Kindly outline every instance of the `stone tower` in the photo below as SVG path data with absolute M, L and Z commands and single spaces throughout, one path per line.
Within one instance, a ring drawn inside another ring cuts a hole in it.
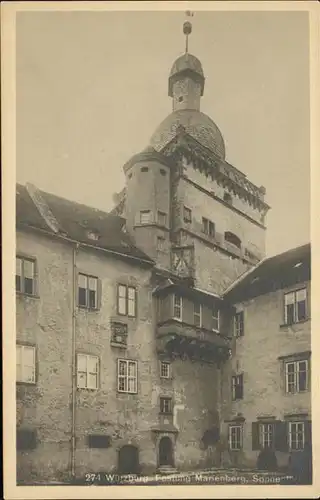
M 220 293 L 240 275 L 265 256 L 265 216 L 269 208 L 264 201 L 265 189 L 252 184 L 243 173 L 226 161 L 225 143 L 221 132 L 212 119 L 199 109 L 205 86 L 205 79 L 201 61 L 187 51 L 176 59 L 170 72 L 168 84 L 168 94 L 172 100 L 172 111 L 162 122 L 153 134 L 146 150 L 132 158 L 124 167 L 126 178 L 126 187 L 119 212 L 127 219 L 127 228 L 139 246 L 156 261 L 159 267 L 178 274 L 182 272 L 192 277 L 193 285 L 209 292 Z M 184 248 L 188 257 L 184 258 Z

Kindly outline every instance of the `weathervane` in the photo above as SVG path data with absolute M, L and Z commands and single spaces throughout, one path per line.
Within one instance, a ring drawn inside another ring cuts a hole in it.
M 183 32 L 186 36 L 186 47 L 185 52 L 188 53 L 188 38 L 192 31 L 192 26 L 191 22 L 187 21 L 185 21 L 183 25 Z M 193 17 L 194 13 L 190 11 L 186 11 L 185 14 L 189 17 Z

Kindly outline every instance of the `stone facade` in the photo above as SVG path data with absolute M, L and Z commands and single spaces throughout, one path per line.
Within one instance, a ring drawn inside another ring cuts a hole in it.
M 249 300 L 229 297 L 229 289 L 254 269 L 265 256 L 265 233 L 264 218 L 269 208 L 264 201 L 264 189 L 253 185 L 244 175 L 225 161 L 225 147 L 221 133 L 211 119 L 199 111 L 204 80 L 200 61 L 192 56 L 177 64 L 168 87 L 175 110 L 153 136 L 150 147 L 130 160 L 124 167 L 126 186 L 112 215 L 40 192 L 35 188 L 17 191 L 17 308 L 18 379 L 17 384 L 17 477 L 20 482 L 84 479 L 85 474 L 114 471 L 152 473 L 164 466 L 190 470 L 223 465 L 256 466 L 258 452 L 250 432 L 260 417 L 282 422 L 298 412 L 307 423 L 310 419 L 310 393 L 285 394 L 283 388 L 284 357 L 310 351 L 310 325 L 308 321 L 290 326 L 282 326 L 284 288 L 262 291 Z M 228 449 L 230 422 L 241 428 L 241 450 Z M 232 401 L 232 376 L 243 373 L 244 393 L 242 398 Z M 245 335 L 235 339 L 233 327 L 235 314 L 244 310 Z M 282 466 L 288 459 L 288 450 L 282 449 L 277 460 Z M 32 352 L 36 376 L 30 375 Z

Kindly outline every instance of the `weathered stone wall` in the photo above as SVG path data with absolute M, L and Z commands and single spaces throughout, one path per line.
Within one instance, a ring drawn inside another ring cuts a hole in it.
M 95 312 L 76 308 L 76 352 L 99 356 L 99 390 L 76 389 L 75 434 L 76 438 L 75 471 L 77 477 L 83 477 L 86 473 L 103 471 L 111 472 L 117 469 L 119 449 L 126 444 L 133 444 L 138 447 L 142 472 L 151 472 L 156 470 L 158 453 L 156 436 L 151 429 L 161 422 L 159 397 L 169 395 L 174 401 L 174 420 L 179 430 L 175 445 L 175 458 L 177 467 L 197 468 L 206 463 L 208 451 L 202 449 L 201 438 L 212 422 L 212 416 L 216 410 L 218 379 L 216 366 L 178 359 L 172 362 L 172 379 L 160 379 L 160 363 L 156 349 L 156 322 L 150 277 L 150 271 L 103 254 L 79 250 L 76 257 L 76 270 L 98 277 L 101 281 L 101 308 Z M 72 341 L 72 249 L 68 245 L 34 234 L 18 233 L 17 240 L 18 251 L 37 258 L 39 289 L 39 299 L 17 295 L 17 341 L 30 342 L 37 345 L 37 380 L 35 385 L 17 385 L 17 424 L 19 428 L 36 429 L 38 438 L 37 449 L 18 452 L 18 479 L 27 481 L 64 480 L 71 476 L 71 445 Z M 138 394 L 122 394 L 117 392 L 117 362 L 119 358 L 136 360 L 138 364 Z M 117 283 L 136 285 L 138 290 L 137 319 L 117 316 Z M 110 346 L 110 319 L 128 323 L 128 344 L 126 349 Z M 88 437 L 91 433 L 110 436 L 110 447 L 105 449 L 88 448 Z
M 200 108 L 201 88 L 201 84 L 196 82 L 190 78 L 184 77 L 176 81 L 173 85 L 173 111 L 185 109 L 192 109 L 199 110 Z
M 35 345 L 36 349 L 36 384 L 25 384 L 17 383 L 17 429 L 37 430 L 37 449 L 17 452 L 17 480 L 44 480 L 50 478 L 62 479 L 68 476 L 71 466 L 71 413 L 70 409 L 72 384 L 71 368 L 72 364 L 71 333 L 72 323 L 71 309 L 72 299 L 72 247 L 33 233 L 17 232 L 17 253 L 33 257 L 37 260 L 38 281 L 38 296 L 29 297 L 16 293 L 16 337 L 18 343 Z
M 194 183 L 215 195 L 222 199 L 223 199 L 225 192 L 229 193 L 232 198 L 232 206 L 250 217 L 259 223 L 263 223 L 263 220 L 261 214 L 257 208 L 255 208 L 246 201 L 230 192 L 215 180 L 214 180 L 209 176 L 207 176 L 202 172 L 194 167 L 193 163 L 188 163 L 184 157 L 183 159 L 184 175 Z
M 163 267 L 170 268 L 170 249 L 169 238 L 171 202 L 170 195 L 170 172 L 169 168 L 155 161 L 140 161 L 129 169 L 126 174 L 126 198 L 124 215 L 126 218 L 126 224 L 138 247 L 142 249 L 145 253 L 158 262 Z M 150 210 L 151 214 L 151 219 L 150 224 L 144 225 L 140 225 L 140 211 Z M 166 224 L 164 228 L 158 224 L 158 212 L 166 213 Z M 165 238 L 163 251 L 157 251 L 157 237 Z M 144 171 L 147 167 L 148 171 Z
M 242 465 L 255 466 L 259 451 L 252 451 L 252 422 L 257 421 L 257 417 L 266 416 L 273 416 L 282 421 L 286 414 L 307 413 L 311 417 L 311 391 L 293 394 L 285 394 L 283 365 L 279 357 L 294 354 L 311 350 L 311 329 L 310 320 L 290 326 L 284 326 L 284 302 L 283 295 L 292 289 L 285 289 L 276 291 L 236 305 L 237 310 L 244 310 L 244 336 L 233 340 L 234 346 L 232 360 L 225 367 L 222 386 L 223 401 L 222 410 L 222 419 L 230 419 L 236 417 L 240 413 L 245 419 L 243 427 L 243 452 L 240 459 Z M 231 375 L 243 373 L 244 377 L 244 396 L 242 400 L 231 402 Z M 288 453 L 276 452 L 279 465 L 285 465 L 288 460 Z M 309 303 L 310 305 L 310 283 L 307 284 Z M 225 424 L 223 430 L 226 436 L 228 426 Z M 301 283 L 297 288 L 302 288 Z

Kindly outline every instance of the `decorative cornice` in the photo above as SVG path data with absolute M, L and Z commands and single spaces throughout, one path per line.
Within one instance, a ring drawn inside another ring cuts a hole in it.
M 182 174 L 181 178 L 209 196 L 235 212 L 242 216 L 262 229 L 266 230 L 266 226 L 265 226 L 232 205 L 226 202 L 222 199 L 206 189 L 204 187 L 200 186 L 186 176 Z
M 255 208 L 262 212 L 266 213 L 270 208 L 262 199 L 265 193 L 264 187 L 259 188 L 248 180 L 245 175 L 237 169 L 220 158 L 194 138 L 189 135 L 181 126 L 176 135 L 161 151 L 165 156 L 172 157 L 176 160 L 181 160 L 183 154 L 188 161 L 192 161 L 196 168 L 207 173 L 220 184 L 228 188 Z

